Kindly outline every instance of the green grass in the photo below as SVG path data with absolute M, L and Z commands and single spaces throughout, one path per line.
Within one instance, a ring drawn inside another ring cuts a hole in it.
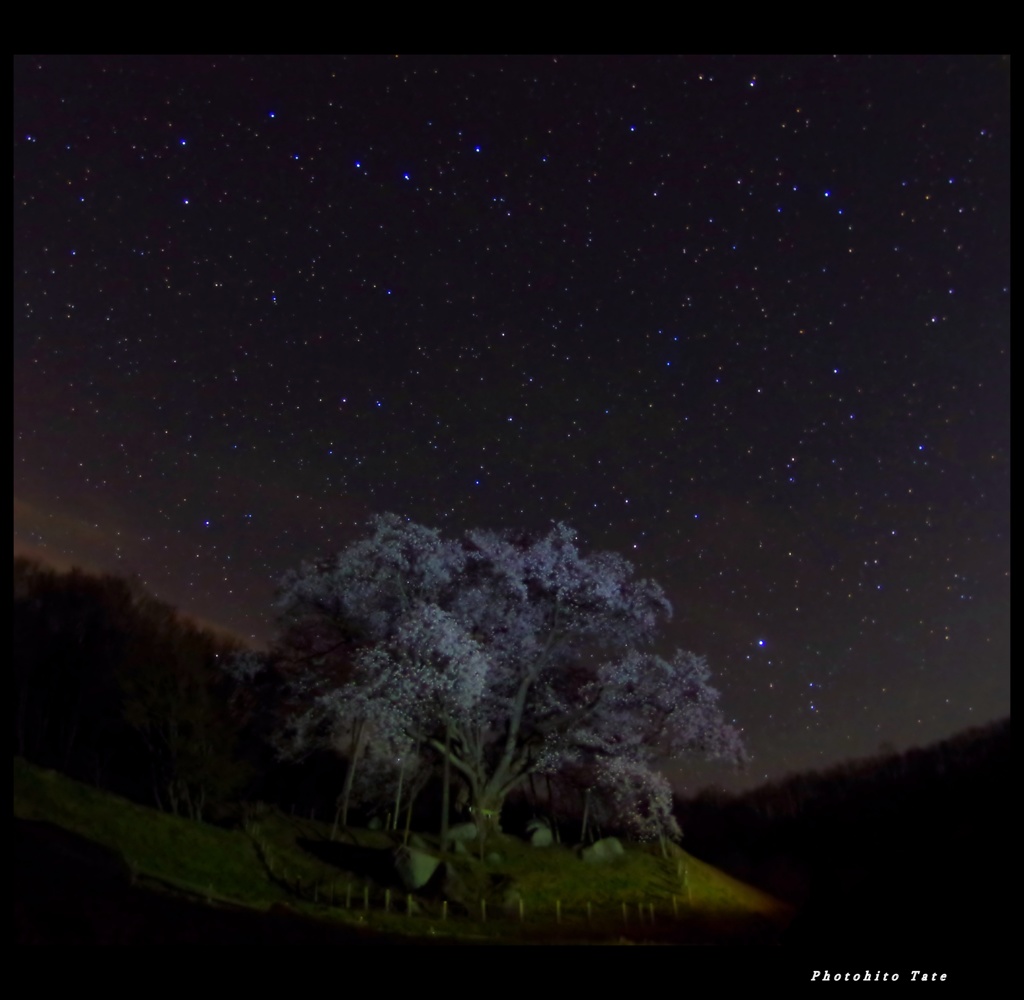
M 286 896 L 269 881 L 251 839 L 240 831 L 228 831 L 150 809 L 16 758 L 14 762 L 14 813 L 17 818 L 49 822 L 118 852 L 138 878 L 162 883 L 181 890 L 233 900 L 247 904 L 267 904 Z
M 524 942 L 651 940 L 681 943 L 744 942 L 761 943 L 774 940 L 792 916 L 783 904 L 703 863 L 673 845 L 666 859 L 654 845 L 626 845 L 625 855 L 607 864 L 586 864 L 566 846 L 535 848 L 516 838 L 497 836 L 486 847 L 499 856 L 483 862 L 474 854 L 436 853 L 456 867 L 463 890 L 445 911 L 439 895 L 414 897 L 414 916 L 406 916 L 407 895 L 384 878 L 387 853 L 401 841 L 399 835 L 351 828 L 332 844 L 328 825 L 287 815 L 271 808 L 249 808 L 243 829 L 232 830 L 196 823 L 142 806 L 16 759 L 14 765 L 14 811 L 17 818 L 49 822 L 118 852 L 130 866 L 137 884 L 157 892 L 190 896 L 200 903 L 227 902 L 261 910 L 282 904 L 304 916 L 394 935 L 457 940 Z M 364 892 L 371 906 L 364 913 Z M 372 864 L 381 864 L 375 879 Z M 392 910 L 383 912 L 388 897 Z

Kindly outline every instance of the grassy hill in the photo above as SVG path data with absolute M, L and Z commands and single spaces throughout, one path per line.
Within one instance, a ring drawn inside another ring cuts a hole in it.
M 585 863 L 569 846 L 533 847 L 514 837 L 498 837 L 487 844 L 485 859 L 468 852 L 441 852 L 429 834 L 418 837 L 419 851 L 442 861 L 432 879 L 416 893 L 406 893 L 394 871 L 393 856 L 401 834 L 350 828 L 332 842 L 329 826 L 254 805 L 234 830 L 196 823 L 153 810 L 16 759 L 14 763 L 14 807 L 17 835 L 15 885 L 16 939 L 23 943 L 461 943 L 772 943 L 793 917 L 789 907 L 673 847 L 668 858 L 648 845 L 625 845 L 624 855 L 600 864 Z

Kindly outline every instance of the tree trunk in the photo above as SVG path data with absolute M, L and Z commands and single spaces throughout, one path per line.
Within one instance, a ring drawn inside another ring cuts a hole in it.
M 360 720 L 356 725 L 350 752 L 350 756 L 339 804 L 341 827 L 347 827 L 348 813 L 351 794 L 354 784 L 356 769 L 361 750 L 362 735 L 365 727 L 365 720 Z M 338 813 L 336 812 L 334 827 L 332 831 L 332 840 L 335 838 L 338 826 Z
M 407 808 L 406 820 L 403 838 L 403 845 L 407 846 L 409 841 L 411 826 L 412 814 L 414 801 L 414 797 L 410 796 Z
M 397 831 L 399 823 L 400 809 L 405 767 L 405 759 L 402 758 L 401 763 L 395 803 L 394 816 L 392 824 L 392 830 Z
M 451 725 L 448 721 L 446 724 L 443 769 L 443 781 L 441 814 L 441 851 L 445 850 L 447 846 L 449 827 L 451 768 L 450 755 Z
M 535 817 L 538 811 L 539 798 L 535 782 L 534 774 L 531 770 L 528 777 L 530 790 L 531 804 Z
M 486 842 L 495 834 L 501 832 L 500 823 L 500 818 L 505 796 L 496 793 L 485 786 L 484 790 L 475 796 L 474 804 L 472 809 L 473 817 L 477 827 L 481 861 L 483 859 Z
M 555 842 L 560 844 L 560 834 L 556 817 L 554 803 L 554 794 L 550 774 L 545 774 L 546 779 L 548 798 L 548 806 L 552 830 Z
M 341 816 L 343 808 L 343 794 L 339 794 L 336 800 L 336 807 L 332 829 L 330 837 L 331 841 L 336 840 L 339 827 L 339 820 Z

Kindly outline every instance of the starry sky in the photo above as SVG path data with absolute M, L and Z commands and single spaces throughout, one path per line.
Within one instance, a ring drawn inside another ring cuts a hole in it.
M 584 550 L 617 549 L 664 586 L 676 610 L 662 644 L 707 654 L 727 715 L 742 727 L 752 762 L 740 778 L 682 761 L 675 776 L 681 790 L 709 782 L 740 787 L 892 748 L 924 744 L 1009 714 L 1009 65 L 1007 57 L 380 56 L 370 57 L 16 57 L 14 68 L 14 550 L 58 565 L 138 575 L 152 592 L 199 619 L 261 645 L 273 634 L 273 587 L 287 569 L 361 538 L 370 515 L 389 510 L 453 534 L 472 527 L 573 525 Z

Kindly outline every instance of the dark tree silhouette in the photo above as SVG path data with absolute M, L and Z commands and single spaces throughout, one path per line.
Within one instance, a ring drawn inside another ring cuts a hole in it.
M 135 621 L 117 676 L 123 692 L 125 720 L 141 737 L 149 752 L 155 799 L 161 807 L 200 821 L 209 803 L 228 801 L 244 785 L 249 770 L 237 753 L 240 722 L 229 709 L 226 679 L 218 667 L 236 654 L 240 645 L 223 639 L 182 619 L 171 606 L 144 596 L 137 603 Z
M 179 616 L 172 607 L 147 595 L 137 581 L 74 570 L 62 574 L 27 559 L 14 560 L 14 752 L 96 784 L 108 784 L 142 798 L 151 792 L 159 805 L 200 819 L 207 802 L 229 798 L 245 779 L 246 768 L 236 757 L 237 724 L 227 705 L 227 683 L 218 665 L 235 655 L 239 644 L 221 638 Z

